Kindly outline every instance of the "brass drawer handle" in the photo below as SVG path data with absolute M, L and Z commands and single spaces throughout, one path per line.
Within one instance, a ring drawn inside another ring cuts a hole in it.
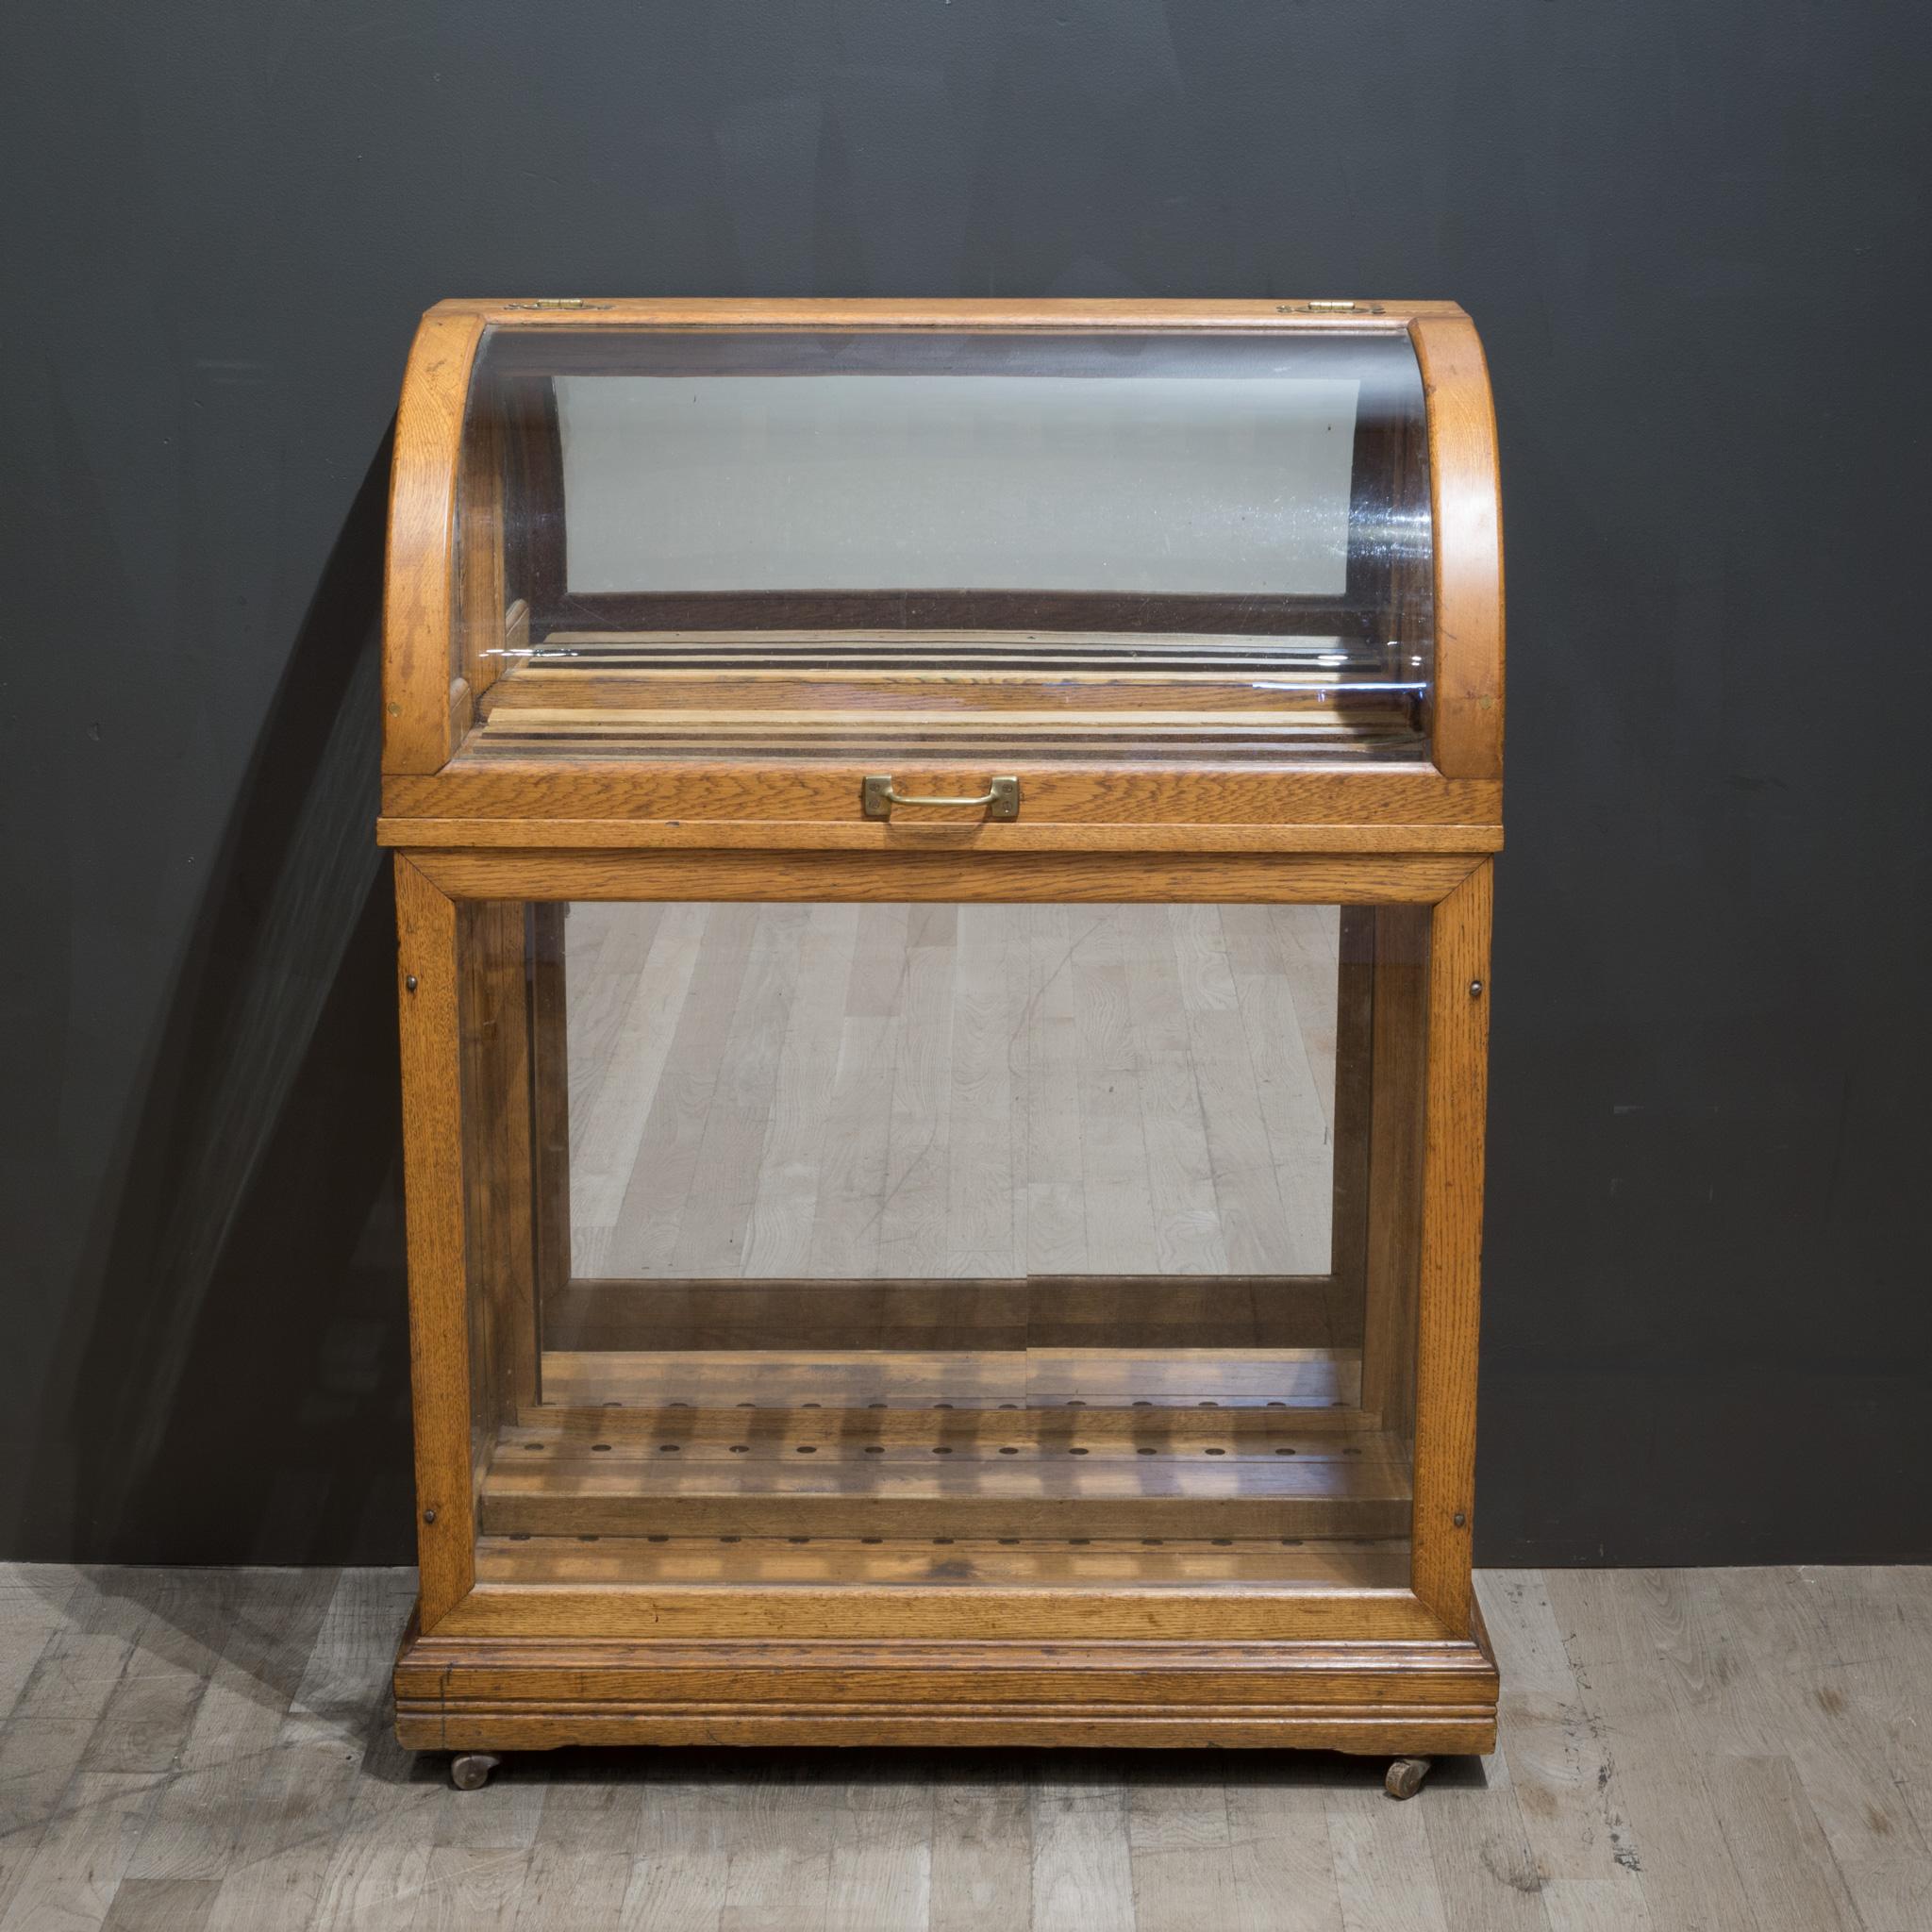
M 916 796 L 896 792 L 891 774 L 866 775 L 862 789 L 862 808 L 865 818 L 890 821 L 893 807 L 944 807 L 962 808 L 986 807 L 988 820 L 1009 821 L 1018 819 L 1020 807 L 1019 780 L 1015 775 L 991 778 L 988 791 L 983 795 L 967 797 Z

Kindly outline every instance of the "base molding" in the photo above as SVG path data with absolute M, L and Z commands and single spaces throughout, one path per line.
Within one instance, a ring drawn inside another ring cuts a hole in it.
M 407 1749 L 460 1751 L 539 1750 L 578 1744 L 1313 1748 L 1363 1754 L 1433 1756 L 1488 1752 L 1494 1747 L 1498 1676 L 1479 1641 L 1194 1643 L 1163 1641 L 778 1642 L 420 1636 L 412 1621 L 394 1669 L 398 1739 Z

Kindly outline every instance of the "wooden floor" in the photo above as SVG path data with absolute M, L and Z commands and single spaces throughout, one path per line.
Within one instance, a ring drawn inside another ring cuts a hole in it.
M 1442 1765 L 1414 1802 L 1384 1798 L 1378 1761 L 1225 1755 L 586 1753 L 512 1760 L 480 1794 L 452 1792 L 440 1761 L 410 1759 L 391 1742 L 385 1679 L 413 1587 L 409 1573 L 96 1571 L 12 1567 L 0 1579 L 0 1932 L 337 1928 L 783 1928 L 1264 1932 L 1924 1932 L 1932 1924 L 1932 1569 L 1489 1574 L 1480 1586 L 1504 1674 L 1503 1748 L 1491 1760 Z
M 1329 1269 L 1338 918 L 1328 907 L 578 905 L 567 920 L 572 1137 L 573 1272 L 579 1277 L 1017 1277 L 1074 1274 L 1323 1274 Z

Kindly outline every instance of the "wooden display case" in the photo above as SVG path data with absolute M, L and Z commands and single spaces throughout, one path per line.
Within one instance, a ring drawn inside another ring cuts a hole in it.
M 428 311 L 411 352 L 397 429 L 386 614 L 382 841 L 395 850 L 421 1595 L 394 1673 L 399 1737 L 478 1782 L 502 1750 L 619 1742 L 1302 1745 L 1387 1755 L 1405 1796 L 1429 1756 L 1491 1747 L 1498 1684 L 1470 1586 L 1491 863 L 1501 842 L 1502 591 L 1494 419 L 1475 330 L 1446 303 L 456 301 Z

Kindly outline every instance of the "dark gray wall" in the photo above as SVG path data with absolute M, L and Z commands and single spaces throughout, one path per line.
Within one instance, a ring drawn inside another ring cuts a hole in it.
M 377 719 L 373 682 L 387 429 L 415 315 L 445 293 L 1372 294 L 1455 296 L 1478 317 L 1493 361 L 1505 452 L 1511 599 L 1509 838 L 1499 897 L 1480 1549 L 1487 1561 L 1932 1557 L 1932 1262 L 1925 1224 L 1931 649 L 1924 614 L 1927 25 L 1919 2 L 1349 0 L 1160 7 L 1150 0 L 897 0 L 795 5 L 178 4 L 41 9 L 17 25 L 5 120 L 0 767 L 5 868 L 0 1554 L 105 1558 L 402 1558 L 409 1549 L 390 911 L 370 835 Z

